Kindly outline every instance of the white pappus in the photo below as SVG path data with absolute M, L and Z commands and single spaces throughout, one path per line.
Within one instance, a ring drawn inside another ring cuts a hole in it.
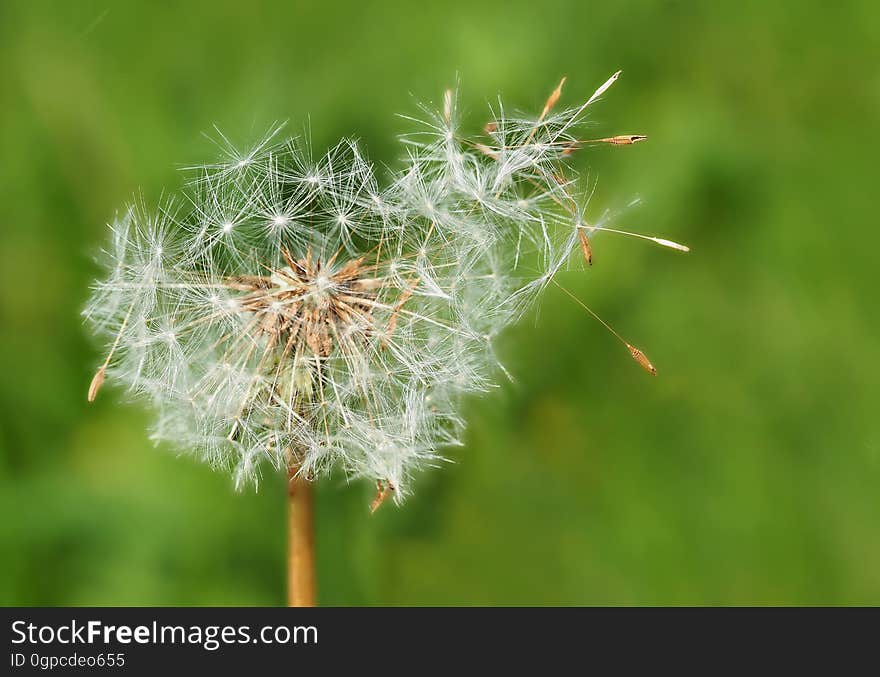
M 617 77 L 616 73 L 583 106 L 554 112 L 562 82 L 539 117 L 507 117 L 500 106 L 478 140 L 462 136 L 454 92 L 446 92 L 441 110 L 427 113 L 417 132 L 403 138 L 408 157 L 384 187 L 356 142 L 345 140 L 316 160 L 305 142 L 282 140 L 276 128 L 249 151 L 239 152 L 225 141 L 218 162 L 193 168 L 184 194 L 152 211 L 137 203 L 129 207 L 111 224 L 111 239 L 103 257 L 108 273 L 95 285 L 84 315 L 107 344 L 106 357 L 88 391 L 92 401 L 106 378 L 145 399 L 157 410 L 152 435 L 232 473 L 238 488 L 257 481 L 264 463 L 312 479 L 337 467 L 349 477 L 366 477 L 401 500 L 416 469 L 439 462 L 443 448 L 458 444 L 464 424 L 458 409 L 462 395 L 491 388 L 498 371 L 492 340 L 521 313 L 578 249 L 590 250 L 589 237 L 602 226 L 585 226 L 582 209 L 572 197 L 572 178 L 565 158 L 581 144 L 574 131 L 588 108 Z M 613 137 L 595 141 L 623 145 L 645 137 Z

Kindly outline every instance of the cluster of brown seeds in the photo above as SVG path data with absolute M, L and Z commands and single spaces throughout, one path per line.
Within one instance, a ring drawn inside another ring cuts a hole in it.
M 231 281 L 241 290 L 247 292 L 239 300 L 240 310 L 254 314 L 252 322 L 255 329 L 268 338 L 270 347 L 283 345 L 282 360 L 292 352 L 326 359 L 332 352 L 335 345 L 352 340 L 349 335 L 354 331 L 365 337 L 373 330 L 373 312 L 378 305 L 376 293 L 383 283 L 383 279 L 369 276 L 376 268 L 375 264 L 366 264 L 364 258 L 353 259 L 334 269 L 336 254 L 325 262 L 310 255 L 296 261 L 287 251 L 282 251 L 287 267 L 272 271 L 270 275 L 238 277 Z

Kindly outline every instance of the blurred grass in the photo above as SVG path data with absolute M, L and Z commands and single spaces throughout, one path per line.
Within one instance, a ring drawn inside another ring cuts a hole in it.
M 104 241 L 106 220 L 137 190 L 150 203 L 181 184 L 175 166 L 209 159 L 214 151 L 200 134 L 215 123 L 240 143 L 252 142 L 273 120 L 290 118 L 294 132 L 309 118 L 316 149 L 343 135 L 360 135 L 375 161 L 394 163 L 398 112 L 411 112 L 461 75 L 463 101 L 476 127 L 496 93 L 524 108 L 537 109 L 561 74 L 569 74 L 566 101 L 582 99 L 618 67 L 625 75 L 593 113 L 599 134 L 646 132 L 651 140 L 634 148 L 598 148 L 578 160 L 598 180 L 593 214 L 641 195 L 644 204 L 620 215 L 621 226 L 688 242 L 695 251 L 687 257 L 610 236 L 596 240 L 593 270 L 567 273 L 564 283 L 650 355 L 661 375 L 648 379 L 604 331 L 560 293 L 549 291 L 538 313 L 506 336 L 502 354 L 518 380 L 489 397 L 468 402 L 469 441 L 444 471 L 423 475 L 406 507 L 367 515 L 371 488 L 331 478 L 318 491 L 320 595 L 323 604 L 619 604 L 880 603 L 880 461 L 877 279 L 875 128 L 880 110 L 880 10 L 873 2 L 793 3 L 570 2 L 319 4 L 253 2 L 161 3 L 9 2 L 0 3 L 0 197 L 2 201 L 0 288 L 0 604 L 283 604 L 284 481 L 267 481 L 259 494 L 233 495 L 228 479 L 147 443 L 146 414 L 110 388 L 89 408 L 83 397 L 98 357 L 77 316 L 95 273 L 89 255 Z

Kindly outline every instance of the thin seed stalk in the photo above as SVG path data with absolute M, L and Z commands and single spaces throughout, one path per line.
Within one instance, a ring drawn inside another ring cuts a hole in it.
M 313 495 L 312 483 L 301 475 L 297 475 L 297 468 L 292 465 L 289 467 L 288 498 L 288 607 L 316 607 L 316 586 L 314 542 Z

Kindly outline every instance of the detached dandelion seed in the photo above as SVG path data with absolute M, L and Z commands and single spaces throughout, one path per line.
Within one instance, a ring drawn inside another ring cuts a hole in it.
M 604 143 L 614 145 L 630 145 L 647 140 L 647 136 L 643 135 L 620 135 L 616 136 L 597 139 L 590 141 L 585 141 L 582 143 Z
M 634 360 L 648 373 L 655 376 L 658 374 L 656 369 L 644 353 L 630 344 L 626 344 Z
M 505 327 L 516 321 L 579 249 L 587 263 L 592 264 L 592 248 L 573 193 L 574 179 L 564 158 L 578 142 L 574 132 L 589 107 L 618 79 L 618 71 L 580 106 L 558 110 L 565 78 L 554 89 L 538 117 L 509 115 L 500 107 L 481 142 L 462 137 L 454 89 L 445 91 L 439 111 L 427 108 L 415 131 L 401 138 L 408 157 L 384 187 L 356 142 L 344 140 L 316 159 L 307 140 L 281 138 L 277 126 L 251 149 L 237 150 L 219 130 L 220 160 L 191 168 L 185 193 L 152 211 L 136 202 L 116 218 L 103 256 L 107 275 L 95 284 L 84 315 L 106 344 L 106 356 L 87 390 L 91 402 L 104 383 L 121 385 L 150 404 L 155 412 L 151 435 L 232 474 L 236 488 L 256 486 L 264 469 L 288 473 L 291 484 L 291 604 L 314 602 L 314 576 L 292 573 L 312 566 L 310 535 L 301 533 L 311 521 L 310 483 L 334 469 L 377 485 L 373 511 L 390 498 L 399 503 L 411 492 L 412 479 L 420 469 L 436 465 L 443 450 L 462 443 L 461 396 L 488 390 L 504 368 L 497 361 L 492 343 Z M 648 359 L 603 322 L 648 372 L 656 373 Z M 687 248 L 665 239 L 636 235 L 681 251 Z
M 591 267 L 593 258 L 592 247 L 584 228 L 578 225 L 578 236 L 581 249 L 584 260 Z
M 87 398 L 89 402 L 93 402 L 105 379 L 106 371 L 106 367 L 101 366 L 95 374 L 90 384 L 88 391 Z

